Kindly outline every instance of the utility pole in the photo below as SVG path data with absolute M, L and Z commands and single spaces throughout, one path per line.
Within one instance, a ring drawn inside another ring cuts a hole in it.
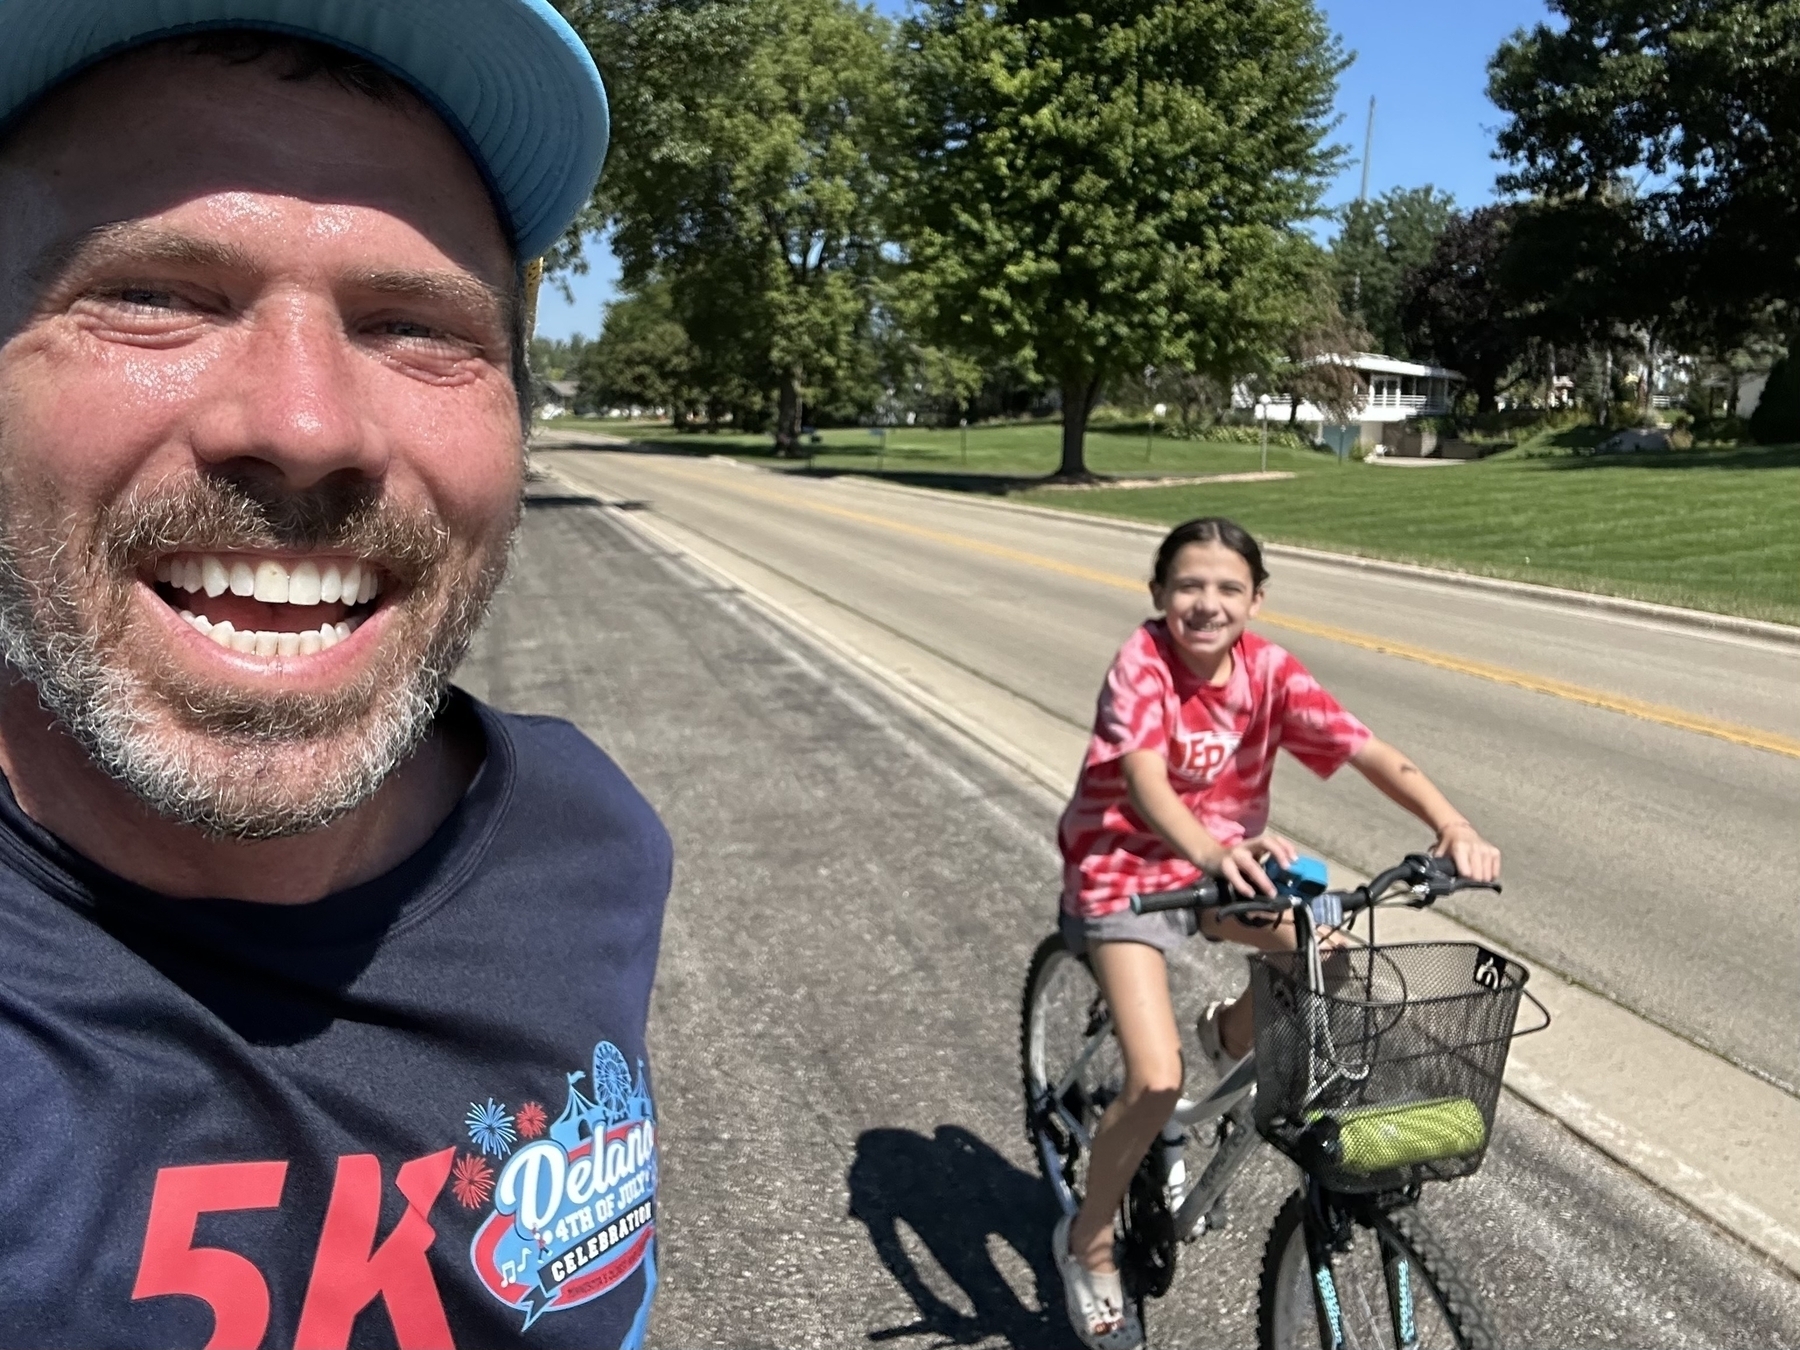
M 1370 99 L 1365 136 L 1365 143 L 1361 171 L 1361 182 L 1358 203 L 1366 203 L 1368 193 L 1373 131 L 1375 122 L 1376 98 L 1372 95 Z
M 1361 179 L 1358 201 L 1359 206 L 1366 206 L 1369 184 L 1370 162 L 1376 103 L 1375 96 L 1371 95 L 1365 133 L 1365 142 L 1361 168 Z M 1361 276 L 1360 270 L 1354 275 L 1353 286 L 1353 309 L 1360 317 L 1361 287 Z

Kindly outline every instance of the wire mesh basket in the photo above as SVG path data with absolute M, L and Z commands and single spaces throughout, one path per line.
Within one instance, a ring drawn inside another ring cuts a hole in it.
M 1436 942 L 1345 949 L 1322 957 L 1322 991 L 1314 992 L 1303 955 L 1291 952 L 1259 954 L 1250 959 L 1255 1018 L 1257 1086 L 1255 1117 L 1259 1132 L 1329 1188 L 1347 1192 L 1383 1191 L 1473 1174 L 1479 1168 L 1491 1136 L 1497 1099 L 1528 971 L 1480 944 Z

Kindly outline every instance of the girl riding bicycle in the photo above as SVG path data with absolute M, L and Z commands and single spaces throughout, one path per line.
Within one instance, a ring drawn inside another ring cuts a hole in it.
M 1123 645 L 1105 679 L 1085 764 L 1058 831 L 1065 867 L 1060 926 L 1070 950 L 1086 955 L 1111 1012 L 1125 1067 L 1125 1083 L 1093 1139 L 1082 1208 L 1058 1223 L 1053 1242 L 1074 1329 L 1095 1350 L 1130 1350 L 1144 1341 L 1136 1310 L 1125 1298 L 1113 1256 L 1114 1219 L 1134 1173 L 1179 1099 L 1184 1067 L 1164 956 L 1193 934 L 1193 910 L 1133 915 L 1128 897 L 1187 886 L 1203 871 L 1244 893 L 1275 894 L 1264 863 L 1292 864 L 1296 846 L 1266 827 L 1276 748 L 1283 748 L 1325 777 L 1347 762 L 1436 833 L 1435 853 L 1450 855 L 1463 877 L 1496 880 L 1501 856 L 1402 752 L 1376 738 L 1321 687 L 1294 656 L 1245 629 L 1260 607 L 1267 577 L 1258 543 L 1232 520 L 1205 517 L 1176 526 L 1159 546 L 1150 591 L 1160 617 L 1145 622 Z M 1248 992 L 1234 1001 L 1210 1005 L 1197 1028 L 1202 1051 L 1220 1071 L 1252 1049 L 1253 1014 Z M 1265 926 L 1207 915 L 1202 934 L 1264 950 L 1293 949 L 1293 929 L 1287 922 Z

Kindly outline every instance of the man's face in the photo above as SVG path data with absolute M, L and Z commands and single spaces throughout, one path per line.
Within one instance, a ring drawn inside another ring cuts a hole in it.
M 518 408 L 510 377 L 510 254 L 486 191 L 453 135 L 420 105 L 384 106 L 326 81 L 284 82 L 268 61 L 239 65 L 158 48 L 108 63 L 47 100 L 0 151 L 0 633 L 6 658 L 100 765 L 163 814 L 220 834 L 264 838 L 316 828 L 367 798 L 428 729 L 438 696 L 497 584 L 517 514 L 522 463 Z

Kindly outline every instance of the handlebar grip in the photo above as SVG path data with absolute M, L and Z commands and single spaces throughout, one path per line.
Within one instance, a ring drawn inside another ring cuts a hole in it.
M 1160 893 L 1135 894 L 1131 897 L 1130 906 L 1133 913 L 1144 914 L 1163 912 L 1187 908 L 1205 908 L 1219 904 L 1219 884 L 1210 878 L 1204 878 L 1190 886 Z
M 1409 857 L 1408 862 L 1418 862 L 1421 877 L 1431 889 L 1433 895 L 1446 895 L 1469 889 L 1486 889 L 1499 893 L 1502 889 L 1500 882 L 1483 882 L 1466 879 L 1461 876 L 1453 859 L 1447 855 L 1420 854 Z

